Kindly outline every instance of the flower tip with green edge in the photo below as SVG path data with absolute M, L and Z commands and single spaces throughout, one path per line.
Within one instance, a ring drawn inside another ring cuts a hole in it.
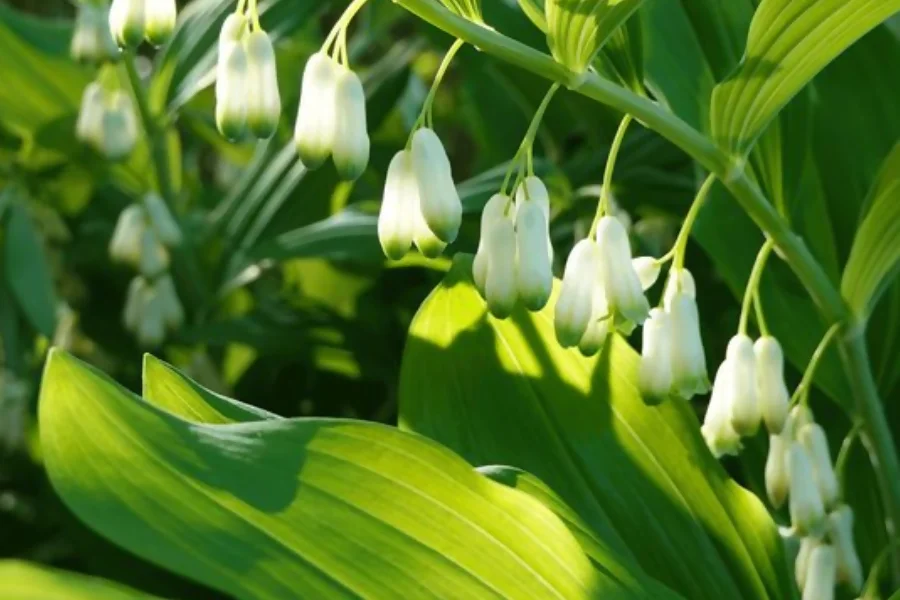
M 797 431 L 797 436 L 807 452 L 812 462 L 814 479 L 819 490 L 819 494 L 826 508 L 832 508 L 839 499 L 839 486 L 832 462 L 827 439 L 824 429 L 816 423 L 811 423 L 804 426 Z
M 837 559 L 834 547 L 830 544 L 819 543 L 810 551 L 808 562 L 807 571 L 802 592 L 802 600 L 833 600 L 835 596 L 835 587 L 837 576 Z
M 384 253 L 390 260 L 400 260 L 408 253 L 413 241 L 415 222 L 415 213 L 418 209 L 418 188 L 413 174 L 411 157 L 408 151 L 402 150 L 395 155 L 388 168 L 382 202 L 378 220 L 378 237 Z
M 793 528 L 800 535 L 805 536 L 810 535 L 817 536 L 821 534 L 825 518 L 824 506 L 822 497 L 813 475 L 813 462 L 803 444 L 798 441 L 792 441 L 788 450 L 788 476 L 790 480 L 789 501 L 789 511 Z
M 852 510 L 847 504 L 842 504 L 833 510 L 828 517 L 828 536 L 835 549 L 837 573 L 837 581 L 846 585 L 849 590 L 856 594 L 861 593 L 864 583 L 864 571 L 854 543 L 853 532 L 854 515 Z
M 247 105 L 245 101 L 247 92 L 248 74 L 248 65 L 246 52 L 241 43 L 230 41 L 219 44 L 219 59 L 217 67 L 216 94 L 216 123 L 219 131 L 227 140 L 234 141 L 242 139 L 247 134 Z
M 248 62 L 247 121 L 250 132 L 258 139 L 267 139 L 273 136 L 277 129 L 281 115 L 281 99 L 278 83 L 276 57 L 270 37 L 263 31 L 256 30 L 245 36 L 244 44 Z
M 113 0 L 109 13 L 109 27 L 112 35 L 119 47 L 134 49 L 141 44 L 145 36 L 145 21 L 146 7 L 145 0 Z M 155 2 L 158 0 L 146 0 L 150 2 Z
M 308 169 L 317 169 L 331 156 L 333 146 L 336 116 L 335 90 L 341 66 L 324 52 L 317 52 L 310 57 L 304 69 L 301 84 L 300 100 L 294 135 L 294 139 L 300 159 Z
M 121 161 L 131 154 L 138 141 L 138 128 L 137 119 L 132 101 L 124 92 L 118 90 L 110 93 L 102 116 L 98 149 L 109 161 Z
M 790 485 L 787 467 L 787 459 L 790 440 L 784 436 L 773 434 L 769 436 L 769 448 L 764 471 L 765 486 L 769 500 L 774 508 L 779 509 L 783 506 L 788 496 Z
M 571 251 L 566 263 L 563 275 L 561 290 L 556 303 L 554 317 L 554 327 L 557 340 L 565 349 L 577 346 L 587 331 L 594 308 L 595 283 L 599 278 L 599 259 L 596 243 L 589 238 L 578 242 Z
M 473 281 L 482 298 L 484 298 L 489 259 L 488 248 L 488 237 L 493 225 L 501 219 L 506 218 L 507 207 L 513 208 L 510 197 L 501 193 L 496 193 L 489 199 L 482 211 L 479 242 L 472 266 Z
M 641 360 L 639 372 L 639 389 L 644 402 L 649 405 L 659 405 L 668 398 L 672 385 L 672 368 L 671 364 L 672 334 L 669 315 L 663 310 L 656 308 L 651 310 L 648 320 L 644 324 Z
M 756 393 L 756 371 L 754 347 L 752 339 L 748 336 L 743 334 L 738 334 L 729 341 L 726 353 L 726 360 L 731 363 L 731 376 L 728 381 L 728 388 L 724 391 L 729 397 L 731 424 L 735 431 L 743 437 L 751 437 L 758 431 L 762 417 Z
M 714 456 L 718 458 L 725 455 L 737 455 L 742 448 L 740 435 L 733 429 L 730 418 L 731 408 L 729 404 L 730 398 L 727 392 L 731 384 L 732 374 L 731 363 L 726 360 L 720 366 L 716 374 L 711 397 L 701 428 L 701 432 L 708 447 Z
M 332 155 L 336 169 L 340 178 L 345 181 L 354 181 L 364 173 L 368 165 L 370 154 L 370 141 L 367 129 L 366 100 L 362 84 L 357 74 L 347 68 L 341 68 L 336 80 L 334 89 L 335 115 L 336 115 L 333 140 Z
M 694 298 L 684 290 L 674 294 L 670 299 L 667 311 L 671 315 L 673 349 L 672 353 L 673 391 L 682 398 L 689 399 L 696 395 L 708 392 L 710 388 L 705 355 L 700 327 L 698 307 Z
M 160 47 L 169 41 L 174 31 L 177 19 L 177 8 L 175 0 L 145 0 L 146 4 L 145 23 L 145 40 L 153 46 Z
M 763 336 L 754 343 L 754 351 L 756 358 L 757 397 L 764 422 L 769 432 L 775 434 L 781 433 L 785 425 L 788 415 L 790 396 L 784 377 L 784 357 L 780 343 L 772 336 Z
M 436 236 L 446 243 L 452 243 L 456 239 L 462 220 L 462 205 L 452 177 L 452 171 L 449 159 L 443 145 L 435 132 L 429 128 L 421 128 L 413 134 L 411 148 L 415 173 L 419 185 L 422 213 L 429 228 Z M 512 261 L 507 266 L 512 266 Z
M 639 278 L 633 266 L 630 244 L 627 232 L 619 219 L 606 215 L 599 220 L 597 228 L 597 242 L 601 258 L 601 268 L 607 300 L 611 311 L 629 321 L 642 324 L 649 315 L 650 307 Z
M 516 258 L 516 234 L 514 224 L 510 218 L 504 218 L 493 224 L 488 237 L 488 261 L 485 285 L 485 293 L 488 309 L 495 318 L 504 319 L 511 315 L 519 299 L 518 294 L 515 264 Z
M 526 307 L 532 311 L 539 311 L 546 305 L 550 298 L 553 283 L 552 260 L 550 250 L 548 225 L 544 209 L 535 199 L 518 205 L 515 220 L 517 250 L 515 268 L 519 296 Z

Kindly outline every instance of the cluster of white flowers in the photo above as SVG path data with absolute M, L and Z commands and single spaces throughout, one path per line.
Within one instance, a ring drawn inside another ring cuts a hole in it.
M 268 139 L 276 132 L 281 114 L 281 99 L 278 84 L 275 52 L 269 35 L 260 28 L 257 20 L 236 13 L 228 16 L 222 26 L 219 37 L 216 88 L 216 123 L 221 134 L 230 140 L 242 140 L 248 133 L 258 139 Z
M 357 179 L 365 170 L 368 164 L 370 152 L 370 140 L 368 136 L 364 88 L 356 72 L 321 50 L 310 58 L 304 70 L 301 85 L 301 95 L 294 137 L 300 159 L 307 168 L 314 169 L 320 166 L 331 156 L 338 173 L 342 179 L 350 181 Z
M 138 124 L 133 103 L 128 94 L 120 89 L 108 89 L 102 77 L 87 86 L 84 92 L 76 125 L 76 137 L 83 143 L 88 145 L 108 159 L 115 161 L 123 159 L 131 153 L 138 141 Z
M 142 203 L 130 205 L 121 213 L 110 243 L 109 252 L 112 260 L 130 265 L 139 271 L 129 288 L 124 315 L 125 328 L 134 333 L 143 346 L 152 347 L 159 345 L 164 339 L 167 330 L 177 329 L 183 323 L 184 314 L 168 270 L 170 262 L 169 250 L 179 245 L 182 240 L 181 231 L 162 198 L 154 193 L 147 193 Z
M 160 46 L 169 40 L 175 27 L 177 16 L 177 9 L 175 0 L 113 0 L 109 12 L 109 27 L 114 39 L 121 48 L 134 48 L 138 46 L 145 40 L 155 46 Z
M 119 48 L 111 33 L 109 22 L 110 7 L 108 2 L 104 0 L 86 1 L 78 5 L 78 10 L 73 37 L 71 42 L 70 51 L 72 57 L 79 61 L 89 63 L 101 63 L 116 60 L 119 55 Z

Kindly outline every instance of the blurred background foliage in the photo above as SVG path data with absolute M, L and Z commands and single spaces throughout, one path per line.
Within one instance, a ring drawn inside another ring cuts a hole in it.
M 211 76 L 218 28 L 233 3 L 220 0 L 182 2 L 180 26 L 172 43 L 142 60 L 154 107 L 172 118 L 168 148 L 179 192 L 177 211 L 189 239 L 185 253 L 175 257 L 176 284 L 189 316 L 185 327 L 154 352 L 213 389 L 285 416 L 341 416 L 396 423 L 396 386 L 406 331 L 415 311 L 449 266 L 449 261 L 414 258 L 386 266 L 375 234 L 375 218 L 387 163 L 406 138 L 449 39 L 387 1 L 372 1 L 355 23 L 349 51 L 366 87 L 373 146 L 370 168 L 356 184 L 339 183 L 331 165 L 309 174 L 297 160 L 290 140 L 302 67 L 347 3 L 336 0 L 272 0 L 261 3 L 263 25 L 275 36 L 285 117 L 273 140 L 251 145 L 230 145 L 214 130 Z M 111 263 L 106 250 L 119 212 L 155 184 L 146 141 L 123 163 L 108 163 L 75 140 L 74 126 L 82 91 L 94 74 L 67 58 L 74 8 L 63 0 L 7 0 L 0 8 L 0 270 L 0 336 L 4 345 L 0 399 L 0 554 L 107 577 L 172 599 L 216 596 L 113 547 L 78 523 L 55 496 L 42 470 L 33 417 L 42 362 L 49 344 L 62 345 L 137 390 L 142 350 L 124 330 L 120 318 L 131 271 Z M 809 92 L 793 102 L 780 122 L 809 164 L 783 166 L 786 196 L 799 229 L 837 280 L 877 167 L 900 135 L 897 28 L 879 27 L 827 69 Z M 548 86 L 546 81 L 465 48 L 455 62 L 435 104 L 435 124 L 450 153 L 468 217 L 452 252 L 474 252 L 478 238 L 478 210 L 497 186 Z M 593 216 L 604 160 L 621 116 L 574 94 L 561 94 L 551 105 L 538 138 L 539 171 L 551 187 L 558 270 L 573 242 L 585 234 Z M 632 127 L 620 156 L 613 193 L 641 254 L 661 255 L 670 247 L 699 179 L 689 158 L 645 128 Z M 761 239 L 733 203 L 720 196 L 698 226 L 699 244 L 690 248 L 688 263 L 703 285 L 701 307 L 710 364 L 716 364 L 737 322 L 739 293 Z M 688 1 L 654 0 L 641 10 L 648 68 L 658 73 L 680 60 L 682 69 L 703 53 L 721 57 L 712 72 L 722 79 L 739 57 L 741 48 L 698 47 L 679 35 L 674 9 L 693 18 L 694 30 L 703 30 L 701 12 Z M 891 422 L 900 435 L 897 350 L 900 339 L 900 288 L 895 286 L 882 302 L 871 329 L 871 347 Z M 853 455 L 851 500 L 860 518 L 862 559 L 868 565 L 884 544 L 880 504 L 862 451 Z M 510 36 L 544 50 L 545 40 L 512 0 L 490 0 L 484 5 L 486 21 Z M 743 484 L 761 493 L 765 443 L 762 438 L 728 468 Z M 837 403 L 814 399 L 818 417 L 838 443 L 851 424 Z M 769 281 L 796 296 L 805 295 L 791 275 L 778 264 Z M 792 331 L 804 323 L 781 319 L 779 336 L 817 339 L 819 331 Z M 658 44 L 663 35 L 684 50 L 680 56 L 662 55 Z M 837 382 L 831 397 L 845 393 Z

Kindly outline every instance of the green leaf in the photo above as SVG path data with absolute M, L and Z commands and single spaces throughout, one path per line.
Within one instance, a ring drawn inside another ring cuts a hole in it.
M 685 403 L 671 402 L 654 409 L 643 404 L 635 384 L 639 359 L 632 349 L 618 337 L 601 356 L 589 359 L 557 345 L 552 323 L 554 303 L 535 315 L 521 309 L 505 322 L 491 318 L 470 279 L 471 257 L 460 257 L 445 280 L 426 301 L 412 323 L 401 372 L 400 395 L 400 426 L 437 439 L 476 465 L 506 464 L 534 473 L 561 497 L 593 531 L 604 552 L 622 557 L 618 565 L 629 570 L 636 563 L 660 582 L 688 598 L 792 598 L 792 586 L 776 527 L 758 499 L 732 482 L 704 445 L 693 410 Z
M 459 15 L 476 22 L 482 22 L 481 0 L 440 0 L 445 7 Z
M 15 560 L 0 561 L 0 596 L 6 600 L 152 600 L 156 597 L 129 588 L 120 584 L 98 578 Z
M 272 259 L 280 260 L 302 257 L 322 257 L 334 260 L 348 260 L 384 262 L 377 236 L 377 217 L 348 210 L 320 222 L 282 234 L 251 251 L 251 258 L 255 260 Z
M 867 204 L 871 207 L 858 230 L 849 260 L 844 271 L 841 287 L 842 293 L 854 313 L 863 320 L 867 319 L 881 295 L 900 268 L 900 144 L 898 144 L 887 158 L 876 181 Z
M 7 209 L 5 236 L 3 251 L 5 277 L 20 308 L 36 331 L 48 337 L 52 337 L 56 329 L 57 299 L 51 272 L 40 236 L 33 223 L 27 208 L 20 202 L 15 202 Z M 8 190 L 7 195 L 16 193 Z
M 523 12 L 536 27 L 546 34 L 549 28 L 545 13 L 544 0 L 518 0 L 518 3 Z
M 711 113 L 711 133 L 719 145 L 736 156 L 743 157 L 777 114 L 818 72 L 854 42 L 900 9 L 900 0 L 762 0 L 751 23 L 744 59 L 734 73 L 713 91 Z
M 546 0 L 545 6 L 549 46 L 555 59 L 577 73 L 584 72 L 610 37 L 639 7 L 643 0 Z
M 95 530 L 138 555 L 238 598 L 472 597 L 541 598 L 629 597 L 617 581 L 593 566 L 563 523 L 538 501 L 480 476 L 462 459 L 432 441 L 377 424 L 323 419 L 282 419 L 218 425 L 186 420 L 127 392 L 100 373 L 60 351 L 52 351 L 45 372 L 39 408 L 42 450 L 52 484 L 71 510 Z M 147 382 L 157 402 L 196 415 L 198 403 L 207 399 L 194 385 L 167 375 L 165 383 Z M 151 366 L 147 376 L 159 372 Z

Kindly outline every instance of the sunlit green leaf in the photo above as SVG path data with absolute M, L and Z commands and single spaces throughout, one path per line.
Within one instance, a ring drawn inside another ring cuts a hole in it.
M 616 29 L 622 25 L 637 9 L 643 0 L 546 0 L 545 7 L 549 45 L 554 58 L 576 72 L 583 72 L 593 61 L 598 52 L 604 45 Z
M 5 600 L 153 600 L 155 597 L 107 580 L 15 560 L 0 561 L 0 596 Z

